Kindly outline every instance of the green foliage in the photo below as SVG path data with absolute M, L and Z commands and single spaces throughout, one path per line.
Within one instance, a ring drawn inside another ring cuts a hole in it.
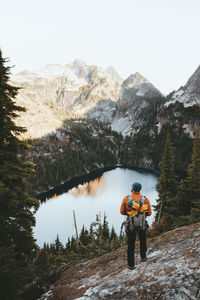
M 184 225 L 200 221 L 199 220 L 200 212 L 200 201 L 199 197 L 200 193 L 200 133 L 197 132 L 194 139 L 192 156 L 191 158 L 191 162 L 189 165 L 186 178 L 180 183 L 177 194 L 176 199 L 178 203 L 178 209 L 180 217 L 180 221 L 181 225 Z
M 55 252 L 57 253 L 62 252 L 63 246 L 59 239 L 59 238 L 58 234 L 57 237 L 55 241 Z
M 67 181 L 73 177 L 82 175 L 100 167 L 114 166 L 117 165 L 118 159 L 117 154 L 123 139 L 121 135 L 111 131 L 111 129 L 93 120 L 67 120 L 57 132 L 57 135 L 53 134 L 40 139 L 29 141 L 32 147 L 28 153 L 22 153 L 23 159 L 31 158 L 32 161 L 35 165 L 35 172 L 31 178 L 30 181 L 33 187 L 33 194 L 40 191 L 49 190 L 50 187 L 58 185 L 63 181 Z M 59 132 L 60 138 L 57 137 Z
M 110 233 L 109 226 L 107 221 L 107 217 L 105 213 L 104 216 L 102 230 L 102 236 L 105 241 L 108 241 L 110 237 Z
M 101 219 L 101 215 L 98 214 L 95 221 L 90 224 L 90 231 L 83 225 L 78 238 L 70 237 L 64 247 L 60 241 L 58 235 L 57 236 L 55 242 L 49 245 L 48 243 L 44 243 L 43 248 L 37 250 L 37 254 L 30 266 L 30 269 L 33 275 L 34 280 L 28 284 L 23 294 L 24 299 L 34 300 L 39 298 L 41 294 L 45 292 L 49 288 L 52 283 L 56 281 L 64 270 L 81 261 L 97 257 L 114 250 L 118 249 L 122 245 L 124 245 L 124 240 L 116 234 L 114 227 L 113 226 L 110 232 L 106 214 L 104 214 L 103 222 Z
M 197 131 L 193 144 L 193 149 L 190 163 L 187 172 L 187 176 L 179 182 L 174 169 L 174 150 L 172 146 L 169 134 L 167 135 L 164 152 L 162 159 L 161 176 L 158 183 L 158 197 L 157 204 L 155 207 L 156 215 L 154 224 L 152 226 L 152 232 L 158 234 L 159 234 L 168 230 L 199 221 L 200 211 L 200 202 L 199 198 L 200 192 L 200 133 Z
M 84 224 L 80 233 L 80 237 L 79 238 L 81 242 L 84 246 L 87 246 L 91 241 L 91 235 L 90 237 L 89 233 L 87 229 L 85 229 Z
M 175 163 L 174 148 L 172 145 L 171 138 L 169 133 L 167 133 L 164 151 L 162 158 L 161 167 L 161 175 L 158 182 L 158 188 L 157 186 L 158 194 L 157 204 L 155 207 L 156 217 L 155 215 L 155 220 L 159 222 L 161 217 L 172 218 L 173 218 L 175 204 L 173 200 L 176 194 L 177 188 L 177 177 L 175 173 Z M 172 227 L 173 222 L 169 222 L 169 226 L 171 225 Z
M 200 217 L 200 166 L 200 132 L 197 132 L 195 137 L 191 162 L 188 169 L 188 175 L 185 181 L 188 187 L 189 195 L 190 193 L 191 203 L 189 220 L 191 223 L 199 221 Z
M 26 130 L 15 125 L 14 120 L 18 115 L 18 113 L 25 110 L 25 109 L 16 105 L 14 101 L 19 88 L 14 87 L 9 84 L 9 80 L 10 68 L 4 65 L 8 61 L 3 58 L 0 50 L 0 167 L 0 256 L 0 292 L 2 299 L 17 299 L 21 299 L 21 293 L 27 281 L 30 279 L 29 264 L 34 256 L 36 245 L 33 236 L 32 228 L 35 224 L 34 213 L 39 205 L 38 201 L 29 196 L 29 187 L 27 183 L 27 177 L 33 172 L 33 164 L 26 162 L 22 162 L 19 157 L 19 152 L 27 148 L 27 144 L 19 140 L 18 135 Z

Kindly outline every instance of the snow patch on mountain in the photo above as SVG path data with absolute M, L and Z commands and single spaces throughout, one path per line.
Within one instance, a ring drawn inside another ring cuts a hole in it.
M 173 104 L 177 102 L 177 101 L 183 104 L 185 108 L 190 107 L 196 105 L 200 106 L 200 65 L 191 77 L 190 77 L 185 86 L 180 88 L 178 91 L 173 94 L 170 100 L 165 103 L 165 107 L 166 105 L 167 107 L 171 104 Z
M 130 135 L 132 133 L 132 129 L 133 121 L 130 121 L 128 117 L 124 118 L 116 119 L 115 118 L 111 125 L 111 129 L 114 131 L 119 132 L 117 133 L 122 133 L 122 135 L 127 136 L 125 135 Z
M 164 104 L 167 107 L 172 104 L 176 104 L 174 103 L 178 102 L 182 103 L 185 108 L 190 107 L 196 105 L 200 105 L 200 95 L 192 95 L 186 91 L 184 91 L 181 87 L 181 89 L 174 93 L 171 99 Z

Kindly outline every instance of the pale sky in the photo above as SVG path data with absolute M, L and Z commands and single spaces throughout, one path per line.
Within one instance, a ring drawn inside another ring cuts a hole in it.
M 162 92 L 166 94 L 177 89 L 184 84 L 197 68 L 200 63 L 200 0 L 0 0 L 0 45 L 4 57 L 10 57 L 10 65 L 14 65 L 13 74 L 26 69 L 31 71 L 43 68 L 46 64 L 60 64 L 64 65 L 72 62 L 77 58 L 83 60 L 88 64 L 94 64 L 106 68 L 112 65 L 123 79 L 136 72 L 140 73 L 144 76 Z

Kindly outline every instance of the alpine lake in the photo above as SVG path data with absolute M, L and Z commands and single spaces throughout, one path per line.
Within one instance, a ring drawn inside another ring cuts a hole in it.
M 119 235 L 122 222 L 127 218 L 120 214 L 120 206 L 124 197 L 131 194 L 131 185 L 136 181 L 142 184 L 141 194 L 146 196 L 150 201 L 152 208 L 152 215 L 147 218 L 149 225 L 152 224 L 155 214 L 152 206 L 156 204 L 157 193 L 156 188 L 158 176 L 150 172 L 135 171 L 129 169 L 117 168 L 115 169 L 104 173 L 101 178 L 95 180 L 72 189 L 67 192 L 57 197 L 52 198 L 41 204 L 35 216 L 36 218 L 36 227 L 34 227 L 34 236 L 39 246 L 42 247 L 44 243 L 53 243 L 58 235 L 64 246 L 68 239 L 68 237 L 75 236 L 75 228 L 74 224 L 73 211 L 75 212 L 78 231 L 79 234 L 83 225 L 89 230 L 91 222 L 94 222 L 98 213 L 101 217 L 102 222 L 105 213 L 110 228 L 114 227 L 117 233 Z

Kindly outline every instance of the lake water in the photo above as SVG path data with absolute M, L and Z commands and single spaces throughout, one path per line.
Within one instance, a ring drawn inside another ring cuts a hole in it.
M 141 194 L 149 198 L 151 205 L 156 204 L 157 193 L 156 188 L 158 177 L 151 173 L 141 173 L 137 171 L 126 169 L 117 168 L 117 169 L 104 173 L 101 179 L 79 187 L 50 200 L 42 204 L 36 214 L 36 226 L 34 229 L 34 237 L 36 238 L 38 246 L 43 246 L 44 242 L 53 243 L 58 233 L 61 242 L 65 245 L 68 237 L 75 236 L 75 232 L 73 218 L 73 210 L 75 211 L 78 230 L 80 234 L 83 223 L 88 230 L 89 229 L 90 223 L 95 220 L 96 214 L 101 213 L 102 219 L 105 211 L 110 228 L 113 226 L 119 235 L 121 224 L 126 217 L 121 215 L 119 210 L 122 200 L 126 195 L 131 194 L 131 185 L 136 181 L 142 183 L 142 189 Z M 147 218 L 149 223 L 151 225 L 154 217 L 154 211 L 152 216 Z

